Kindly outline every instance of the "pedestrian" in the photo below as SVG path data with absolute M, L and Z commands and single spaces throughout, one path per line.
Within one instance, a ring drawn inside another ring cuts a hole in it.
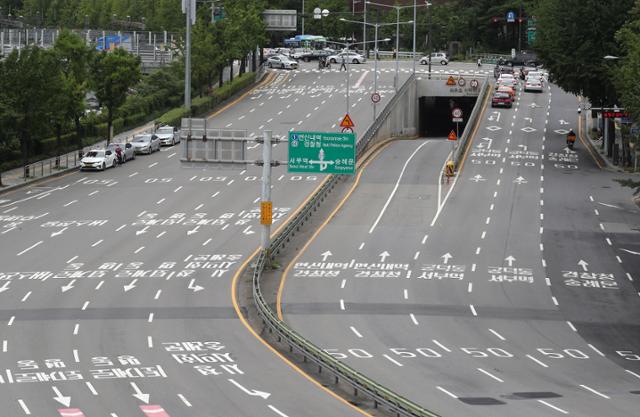
M 397 52 L 395 48 L 393 48 L 392 55 L 392 56 L 395 61 L 397 53 Z
M 345 55 L 343 55 L 341 60 L 341 64 L 340 71 L 344 70 L 347 71 L 346 63 L 346 59 Z

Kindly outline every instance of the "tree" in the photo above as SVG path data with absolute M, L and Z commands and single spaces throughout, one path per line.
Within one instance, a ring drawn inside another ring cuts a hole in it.
M 582 94 L 589 98 L 591 102 L 601 104 L 613 104 L 615 100 L 615 92 L 608 67 L 608 63 L 602 58 L 606 55 L 617 55 L 619 50 L 615 40 L 615 34 L 625 22 L 634 0 L 603 1 L 599 0 L 541 0 L 536 12 L 537 20 L 537 37 L 535 47 L 539 57 L 549 70 L 553 81 L 566 91 L 576 94 Z
M 614 68 L 612 77 L 615 81 L 616 89 L 619 93 L 620 99 L 626 111 L 630 112 L 635 120 L 640 120 L 640 87 L 638 83 L 640 79 L 640 0 L 636 0 L 636 4 L 630 14 L 630 20 L 620 29 L 616 35 L 622 53 Z
M 118 109 L 125 101 L 127 96 L 128 90 L 138 82 L 141 76 L 140 69 L 140 62 L 139 58 L 119 48 L 111 52 L 97 52 L 91 62 L 91 84 L 100 103 L 107 108 L 107 127 L 108 131 L 107 144 L 112 140 L 112 127 L 115 114 Z

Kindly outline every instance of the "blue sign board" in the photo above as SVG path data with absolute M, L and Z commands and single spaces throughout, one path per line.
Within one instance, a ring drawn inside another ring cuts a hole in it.
M 506 19 L 508 23 L 511 23 L 515 22 L 515 18 L 516 16 L 514 11 L 508 11 L 506 15 Z

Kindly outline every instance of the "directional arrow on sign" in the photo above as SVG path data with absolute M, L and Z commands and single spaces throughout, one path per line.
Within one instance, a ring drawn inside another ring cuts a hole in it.
M 256 390 L 251 390 L 246 388 L 234 380 L 232 379 L 228 379 L 228 381 L 247 394 L 251 396 L 258 396 L 264 399 L 268 399 L 271 395 L 270 393 Z
M 578 263 L 578 265 L 579 265 L 584 269 L 582 270 L 586 271 L 588 270 L 587 267 L 589 265 L 586 261 L 582 260 L 581 259 Z
M 65 227 L 62 229 L 61 229 L 58 231 L 51 233 L 50 237 L 55 237 L 60 235 L 69 228 Z
M 0 287 L 0 293 L 1 293 L 8 290 L 9 288 L 9 283 L 11 282 L 7 281 L 1 286 L 3 287 Z
M 187 235 L 189 236 L 193 234 L 197 233 L 200 226 L 196 226 L 194 229 L 187 231 Z
M 448 262 L 452 257 L 453 256 L 449 253 L 447 253 L 441 256 L 443 259 L 444 264 L 447 264 Z
M 331 251 L 327 251 L 321 254 L 321 255 L 323 259 L 322 259 L 324 263 L 327 259 L 327 258 L 333 255 Z
M 133 279 L 129 284 L 122 286 L 124 287 L 124 291 L 127 292 L 132 289 L 136 287 L 136 285 L 137 279 Z
M 386 251 L 383 252 L 379 254 L 379 255 L 381 259 L 381 262 L 384 263 L 387 257 L 391 255 Z
M 513 182 L 519 184 L 519 185 L 524 184 L 528 182 L 526 179 L 521 176 L 520 176 L 513 181 Z
M 196 292 L 200 291 L 204 289 L 204 287 L 197 285 L 195 285 L 195 279 L 191 279 L 191 280 L 188 286 L 188 289 L 190 289 Z
M 150 226 L 145 226 L 143 229 L 136 231 L 136 236 L 146 233 L 147 233 L 147 231 L 149 227 Z
M 469 180 L 473 181 L 477 183 L 481 181 L 487 181 L 480 175 L 478 174 L 476 175 Z
M 130 382 L 131 385 L 135 392 L 132 396 L 147 404 L 149 403 L 150 395 L 148 394 L 142 393 L 142 392 L 139 387 L 134 383 L 136 382 Z
M 64 405 L 64 406 L 69 407 L 71 402 L 71 397 L 69 396 L 63 396 L 62 394 L 57 387 L 53 386 L 52 388 L 57 397 L 53 397 L 53 399 L 59 402 Z
M 505 258 L 505 262 L 506 260 L 510 268 L 513 264 L 513 262 L 517 259 L 515 258 L 511 255 L 509 257 Z
M 76 279 L 74 279 L 71 281 L 66 285 L 61 287 L 62 292 L 64 293 L 73 288 L 74 288 L 74 285 L 73 285 L 76 281 Z

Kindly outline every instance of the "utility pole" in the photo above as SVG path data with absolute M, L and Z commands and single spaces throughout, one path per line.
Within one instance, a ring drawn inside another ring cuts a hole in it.
M 413 64 L 413 73 L 415 76 L 416 68 L 416 55 L 415 57 L 416 51 L 416 40 L 417 18 L 417 0 L 414 0 L 413 13 L 413 54 L 412 58 Z
M 300 34 L 304 35 L 305 33 L 305 0 L 302 0 L 302 12 L 301 16 L 302 20 L 302 33 Z
M 183 11 L 186 15 L 186 30 L 185 53 L 185 97 L 184 106 L 189 113 L 191 109 L 191 27 L 196 18 L 195 13 L 196 12 L 195 8 L 196 4 L 195 0 L 183 0 L 182 5 Z
M 262 182 L 262 187 L 261 200 L 263 204 L 271 202 L 271 160 L 272 148 L 271 143 L 272 135 L 272 131 L 266 129 L 263 133 L 263 159 Z M 270 241 L 271 225 L 264 222 L 263 225 L 261 239 L 261 245 L 263 250 L 267 250 L 270 245 Z

